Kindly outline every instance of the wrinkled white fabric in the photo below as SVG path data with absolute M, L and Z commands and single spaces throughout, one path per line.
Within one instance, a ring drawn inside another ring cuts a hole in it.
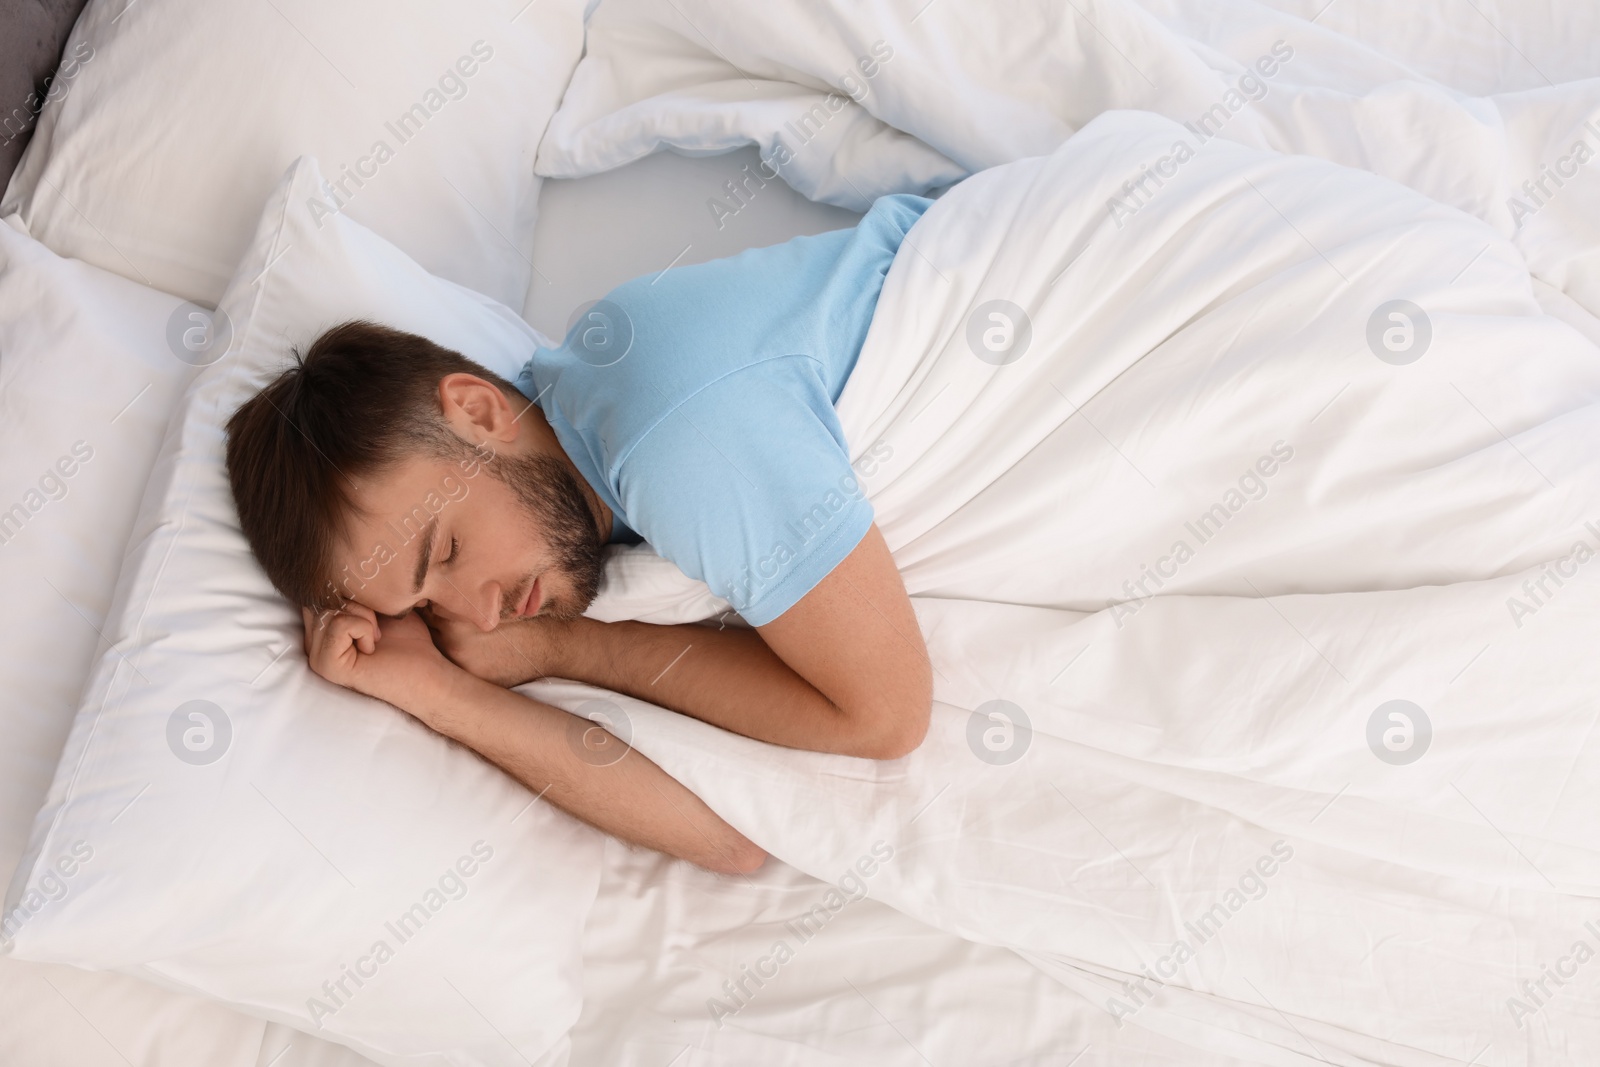
M 1570 988 L 1532 999 L 1520 984 L 1600 935 L 1600 845 L 1593 735 L 1600 544 L 1600 349 L 1542 308 L 1517 248 L 1489 225 L 1366 172 L 1211 140 L 1119 225 L 1104 204 L 1181 134 L 1181 126 L 1144 112 L 1103 115 L 1049 156 L 996 167 L 950 190 L 909 233 L 838 411 L 854 455 L 892 453 L 865 485 L 914 603 L 935 667 L 935 715 L 928 741 L 906 760 L 882 763 L 776 748 L 620 697 L 634 743 L 776 856 L 829 879 L 877 836 L 895 842 L 896 858 L 872 884 L 875 897 L 947 931 L 1016 949 L 1129 1024 L 1259 1063 L 1465 1064 L 1488 1044 L 1501 1064 L 1585 1062 L 1600 1053 L 1600 1007 Z M 596 615 L 688 621 L 717 606 L 669 564 L 635 551 L 614 562 Z M 968 328 L 995 299 L 1013 303 L 1032 329 L 1027 348 L 1003 366 L 977 357 Z M 1431 337 L 1415 360 L 1368 342 L 1373 314 L 1395 298 L 1415 303 Z M 1377 754 L 1401 750 L 1424 716 L 1433 733 L 1419 760 L 1397 766 Z M 528 691 L 575 709 L 594 689 L 543 681 Z M 1226 921 L 1203 940 L 1188 927 L 1208 912 Z M 1399 721 L 1373 715 L 1397 699 L 1419 710 Z
M 1536 275 L 1600 314 L 1600 182 L 1571 151 L 1582 140 L 1600 158 L 1600 7 L 1552 0 L 1521 3 L 1286 1 L 1271 6 L 1246 0 L 1075 0 L 1064 4 L 785 0 L 728 7 L 712 0 L 606 0 L 590 20 L 586 54 L 540 148 L 542 174 L 567 178 L 617 167 L 666 144 L 688 151 L 716 151 L 755 141 L 770 160 L 780 140 L 793 158 L 775 169 L 807 196 L 860 210 L 884 192 L 926 192 L 999 163 L 1048 152 L 1107 109 L 1142 109 L 1194 124 L 1209 112 L 1225 139 L 1371 170 L 1484 219 L 1515 240 Z

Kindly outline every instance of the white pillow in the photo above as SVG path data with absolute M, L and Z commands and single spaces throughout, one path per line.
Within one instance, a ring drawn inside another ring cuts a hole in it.
M 536 148 L 583 48 L 583 0 L 541 0 L 533 4 L 464 0 L 443 4 L 414 0 L 275 0 L 259 3 L 218 3 L 211 0 L 91 0 L 67 43 L 58 100 L 45 110 L 0 206 L 0 214 L 19 209 L 32 234 L 52 249 L 209 306 L 215 305 L 250 239 L 260 208 L 289 163 L 302 154 L 317 155 L 342 191 L 306 189 L 295 209 L 322 212 L 341 207 L 433 272 L 519 307 L 527 290 L 539 183 L 533 170 Z
M 336 322 L 362 316 L 427 336 L 511 378 L 536 342 L 535 332 L 506 307 L 432 275 L 346 216 L 317 225 L 299 208 L 321 183 L 315 160 L 301 159 L 274 193 L 218 312 L 234 347 L 190 385 L 155 466 L 104 634 L 115 645 L 98 659 L 7 906 L 30 911 L 14 935 L 17 957 L 117 970 L 220 998 L 245 1011 L 338 1040 L 385 1064 L 517 1065 L 560 1059 L 581 1006 L 580 933 L 598 884 L 603 836 L 530 794 L 497 769 L 389 706 L 325 682 L 305 666 L 299 613 L 272 589 L 240 534 L 223 464 L 224 421 L 288 362 L 290 345 L 304 346 Z
M 176 298 L 74 260 L 62 259 L 29 237 L 15 215 L 0 220 L 0 509 L 0 599 L 9 613 L 0 655 L 0 883 L 10 880 L 57 766 L 111 603 L 128 536 L 173 410 L 203 354 L 168 345 L 169 325 L 199 310 Z M 10 1022 L 0 1029 L 0 1063 L 73 1064 L 120 1062 L 108 1044 L 137 1063 L 255 1063 L 263 1025 L 209 1000 L 182 996 L 124 975 L 82 971 L 0 957 L 0 998 Z M 38 484 L 80 440 L 92 458 L 67 464 L 72 475 Z M 301 1037 L 300 1052 L 309 1056 L 320 1043 Z M 87 1028 L 73 1014 L 81 1010 L 95 1025 Z M 24 520 L 9 511 L 18 503 L 29 513 Z M 0 916 L 0 952 L 8 940 Z
M 168 321 L 184 307 L 181 300 L 79 262 L 60 258 L 26 234 L 14 215 L 0 223 L 0 600 L 7 618 L 0 654 L 0 877 L 8 876 L 22 853 L 33 818 L 43 802 L 97 647 L 142 492 L 171 414 L 195 367 L 177 358 L 166 342 Z

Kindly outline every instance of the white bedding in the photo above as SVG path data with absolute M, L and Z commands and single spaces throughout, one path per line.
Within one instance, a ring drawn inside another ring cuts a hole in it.
M 512 6 L 497 0 L 463 0 L 447 6 L 408 0 L 346 0 L 338 4 L 285 0 L 256 4 L 177 0 L 93 0 L 84 6 L 66 48 L 81 59 L 62 79 L 0 201 L 0 211 L 18 211 L 33 233 L 56 250 L 205 305 L 214 307 L 246 248 L 260 206 L 290 161 L 308 153 L 326 162 L 328 184 L 302 206 L 314 222 L 347 213 L 407 250 L 432 271 L 513 305 L 526 288 L 539 185 L 528 166 L 582 49 L 582 1 L 562 0 Z
M 32 239 L 15 215 L 0 221 L 0 599 L 12 620 L 0 651 L 0 872 L 9 880 L 59 757 L 85 673 L 101 638 L 124 545 L 170 412 L 192 370 L 167 347 L 166 326 L 181 301 L 84 263 L 59 257 Z M 263 1025 L 202 999 L 171 994 L 130 978 L 0 958 L 0 1063 L 43 1067 L 196 1062 L 209 1055 L 219 1067 L 253 1067 Z
M 711 0 L 607 0 L 590 19 L 585 56 L 539 150 L 540 173 L 569 177 L 608 169 L 664 144 L 702 151 L 754 142 L 784 177 L 811 197 L 860 209 L 878 194 L 933 188 L 1005 161 L 1045 153 L 1104 110 L 1133 107 L 1197 125 L 1211 113 L 1210 132 L 1243 144 L 1322 157 L 1373 170 L 1491 222 L 1515 240 L 1535 274 L 1600 313 L 1600 183 L 1591 175 L 1529 195 L 1520 183 L 1545 177 L 1540 165 L 1559 166 L 1578 137 L 1600 150 L 1600 8 L 1567 0 L 1461 4 L 1451 0 L 1398 4 L 1381 0 L 1311 0 L 1270 5 L 1245 0 L 1078 0 L 1060 5 L 820 0 L 782 0 L 732 9 Z
M 1139 1028 L 1120 1028 L 1094 1003 L 1051 980 L 1013 953 L 942 932 L 869 897 L 843 905 L 810 937 L 798 924 L 825 900 L 830 887 L 775 860 L 749 881 L 718 878 L 688 865 L 614 843 L 608 845 L 602 886 L 585 937 L 585 1013 L 573 1031 L 572 1064 L 642 1067 L 754 1064 L 790 1067 L 845 1063 L 924 1067 L 929 1063 L 1038 1065 L 1135 1063 L 1171 1067 L 1241 1067 L 1246 1061 L 1202 1051 Z M 746 996 L 730 997 L 722 983 L 762 969 L 778 972 Z M 770 964 L 780 940 L 795 954 L 782 965 Z
M 872 884 L 872 895 L 829 931 L 726 1028 L 714 1028 L 697 985 L 767 951 L 753 914 L 822 887 L 775 862 L 756 892 L 709 900 L 695 871 L 612 847 L 584 943 L 586 1012 L 573 1032 L 573 1063 L 919 1062 L 952 1039 L 938 1017 L 971 997 L 967 1019 L 1016 1039 L 1014 1063 L 1581 1063 L 1600 1052 L 1600 1019 L 1584 984 L 1561 986 L 1517 1025 L 1508 1000 L 1595 933 L 1594 776 L 1586 738 L 1597 588 L 1588 568 L 1518 627 L 1506 608 L 1528 567 L 1559 556 L 1594 503 L 1594 395 L 1597 179 L 1587 171 L 1507 243 L 1431 209 L 1373 196 L 1372 204 L 1433 221 L 1398 240 L 1296 171 L 1257 172 L 1273 213 L 1199 158 L 1119 231 L 1104 207 L 1114 184 L 1139 174 L 1133 146 L 1100 144 L 1117 174 L 1051 170 L 1058 184 L 1029 189 L 1017 169 L 985 180 L 1014 199 L 1025 238 L 1001 250 L 999 225 L 924 227 L 892 281 L 869 347 L 878 377 L 856 376 L 841 412 L 856 450 L 892 440 L 897 461 L 869 486 L 941 670 L 934 732 L 923 752 L 887 767 L 773 750 L 631 702 L 637 743 L 797 868 L 835 880 L 876 817 L 910 843 Z M 638 20 L 630 49 L 668 49 L 680 62 L 632 64 L 631 109 L 604 79 L 570 94 L 540 161 L 550 173 L 591 174 L 668 143 L 694 151 L 772 144 L 881 38 L 898 52 L 786 176 L 810 193 L 857 209 L 881 191 L 937 188 L 991 163 L 1042 152 L 1110 106 L 1145 106 L 1190 120 L 1277 38 L 1292 40 L 1297 57 L 1224 131 L 1225 139 L 1363 162 L 1512 231 L 1504 198 L 1562 154 L 1600 75 L 1594 8 L 1573 4 L 1226 3 L 1070 4 L 1042 28 L 1017 9 L 952 4 L 707 6 L 699 0 L 643 7 L 607 0 L 600 11 Z M 354 1067 L 360 1056 L 301 1034 L 241 1017 L 204 1038 L 222 1012 L 167 993 L 144 1001 L 108 976 L 74 974 L 72 1008 L 39 984 L 0 1030 L 0 1056 L 62 1064 L 199 1062 L 152 1036 L 188 1032 L 219 1067 Z M 1106 609 L 1263 451 L 1259 430 L 1305 424 L 1269 491 L 1132 616 Z M 1394 368 L 1372 359 L 1356 305 L 1378 282 L 1349 263 L 1383 263 L 1434 316 L 1433 358 Z M 1295 853 L 1190 964 L 1144 999 L 1125 987 L 1282 839 Z M 962 351 L 966 314 L 996 288 L 1042 294 L 1030 359 L 996 369 Z M 710 615 L 714 601 L 644 553 L 612 563 L 625 591 L 598 611 L 666 620 Z M 1425 758 L 1406 768 L 1380 763 L 1365 746 L 1368 713 L 1395 694 L 1426 706 L 1436 732 Z M 969 711 L 997 698 L 1016 702 L 1033 718 L 1029 754 L 1012 766 L 973 758 Z M 563 244 L 538 244 L 526 318 L 545 331 L 591 284 L 556 270 Z M 636 273 L 632 250 L 575 229 L 565 250 L 611 281 Z M 947 459 L 988 422 L 1038 439 L 952 468 Z M 62 1038 L 51 1061 L 15 1027 L 21 1012 Z M 573 705 L 584 688 L 541 682 L 528 691 Z M 879 985 L 839 983 L 872 953 Z M 1050 498 L 1029 481 L 1043 469 L 1073 486 Z M 1292 518 L 1310 501 L 1329 519 L 1311 529 Z M 1502 335 L 1531 356 L 1504 370 Z M 0 962 L 31 981 L 53 967 Z M 1055 587 L 1018 561 L 1047 559 Z M 1029 255 L 1047 218 L 1058 239 Z M 1539 310 L 1590 334 L 1586 347 Z M 727 228 L 759 218 L 759 198 Z M 663 225 L 640 211 L 641 239 Z M 1116 1022 L 1111 997 L 1138 1008 Z M 642 184 L 616 197 L 638 208 Z
M 730 881 L 680 862 L 610 840 L 606 847 L 600 887 L 583 940 L 585 1012 L 571 1032 L 573 1067 L 688 1067 L 755 1062 L 767 1067 L 810 1067 L 845 1062 L 897 1067 L 986 1062 L 1057 1067 L 1079 1057 L 1081 1063 L 1137 1063 L 1160 1067 L 1242 1067 L 1246 1061 L 1207 1053 L 1141 1029 L 1120 1030 L 1099 1008 L 1011 953 L 942 932 L 868 897 L 849 904 L 804 942 L 790 926 L 818 904 L 828 887 L 777 860 L 749 880 Z M 366 1067 L 370 1062 L 351 1051 L 275 1024 L 267 1025 L 259 1057 L 244 1067 Z M 770 959 L 778 939 L 794 947 L 794 957 L 749 997 L 734 1002 L 722 987 Z M 731 1013 L 714 1012 L 712 1004 L 741 1005 Z
M 954 934 L 1014 949 L 1124 1023 L 1258 1063 L 1466 1064 L 1487 1046 L 1504 1065 L 1583 1061 L 1600 1054 L 1600 1007 L 1577 994 L 1530 1002 L 1519 986 L 1585 936 L 1600 890 L 1592 695 L 1600 686 L 1592 644 L 1600 587 L 1582 564 L 1599 549 L 1600 349 L 1541 309 L 1518 251 L 1486 224 L 1364 172 L 1219 142 L 1194 158 L 1120 229 L 1103 207 L 1125 178 L 1168 150 L 1182 128 L 1142 112 L 1098 118 L 1052 155 L 994 168 L 954 188 L 909 232 L 838 410 L 854 455 L 882 460 L 865 484 L 918 611 L 935 667 L 936 720 L 928 741 L 907 760 L 882 764 L 766 746 L 630 701 L 632 741 L 776 856 L 833 881 L 878 837 L 897 852 L 872 882 L 872 896 Z M 706 612 L 705 589 L 642 552 L 603 610 L 687 618 Z M 1373 313 L 1400 294 L 1426 309 L 1433 336 L 1414 363 L 1379 359 L 1367 338 Z M 1031 345 L 1000 367 L 970 348 L 971 323 L 995 299 L 1028 309 Z M 1397 699 L 1434 731 L 1418 760 L 1395 766 L 1369 747 L 1372 717 Z M 1014 763 L 983 748 L 997 699 L 1027 716 Z M 1561 558 L 1564 583 L 1518 618 L 1507 606 Z M 572 706 L 592 689 L 541 681 L 527 691 Z M 1142 993 L 1130 985 L 1147 967 L 1161 970 Z
M 532 278 L 521 316 L 545 336 L 562 337 L 578 310 L 632 278 L 776 244 L 795 237 L 854 225 L 859 213 L 806 199 L 779 179 L 751 186 L 749 201 L 733 214 L 713 207 L 726 202 L 728 183 L 743 179 L 760 164 L 756 150 L 748 147 L 716 155 L 692 158 L 670 152 L 657 153 L 620 168 L 575 180 L 549 180 L 541 190 L 539 219 L 534 232 Z

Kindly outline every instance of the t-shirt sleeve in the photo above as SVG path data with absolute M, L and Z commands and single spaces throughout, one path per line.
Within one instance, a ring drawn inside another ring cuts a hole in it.
M 662 418 L 617 463 L 610 480 L 630 524 L 657 552 L 728 601 L 750 625 L 766 625 L 793 606 L 857 547 L 875 519 L 872 506 L 850 465 L 846 442 L 816 362 L 806 355 L 789 355 L 760 361 L 710 383 Z

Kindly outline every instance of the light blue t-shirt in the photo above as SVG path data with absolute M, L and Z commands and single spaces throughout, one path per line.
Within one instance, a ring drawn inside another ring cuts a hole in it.
M 539 406 L 579 471 L 615 515 L 612 542 L 644 542 L 730 603 L 752 625 L 765 625 L 793 606 L 856 547 L 873 522 L 873 510 L 849 462 L 848 448 L 834 408 L 862 348 L 886 274 L 904 235 L 933 201 L 909 193 L 881 197 L 854 228 L 825 233 L 628 281 L 580 317 L 558 349 L 538 348 L 514 384 Z

